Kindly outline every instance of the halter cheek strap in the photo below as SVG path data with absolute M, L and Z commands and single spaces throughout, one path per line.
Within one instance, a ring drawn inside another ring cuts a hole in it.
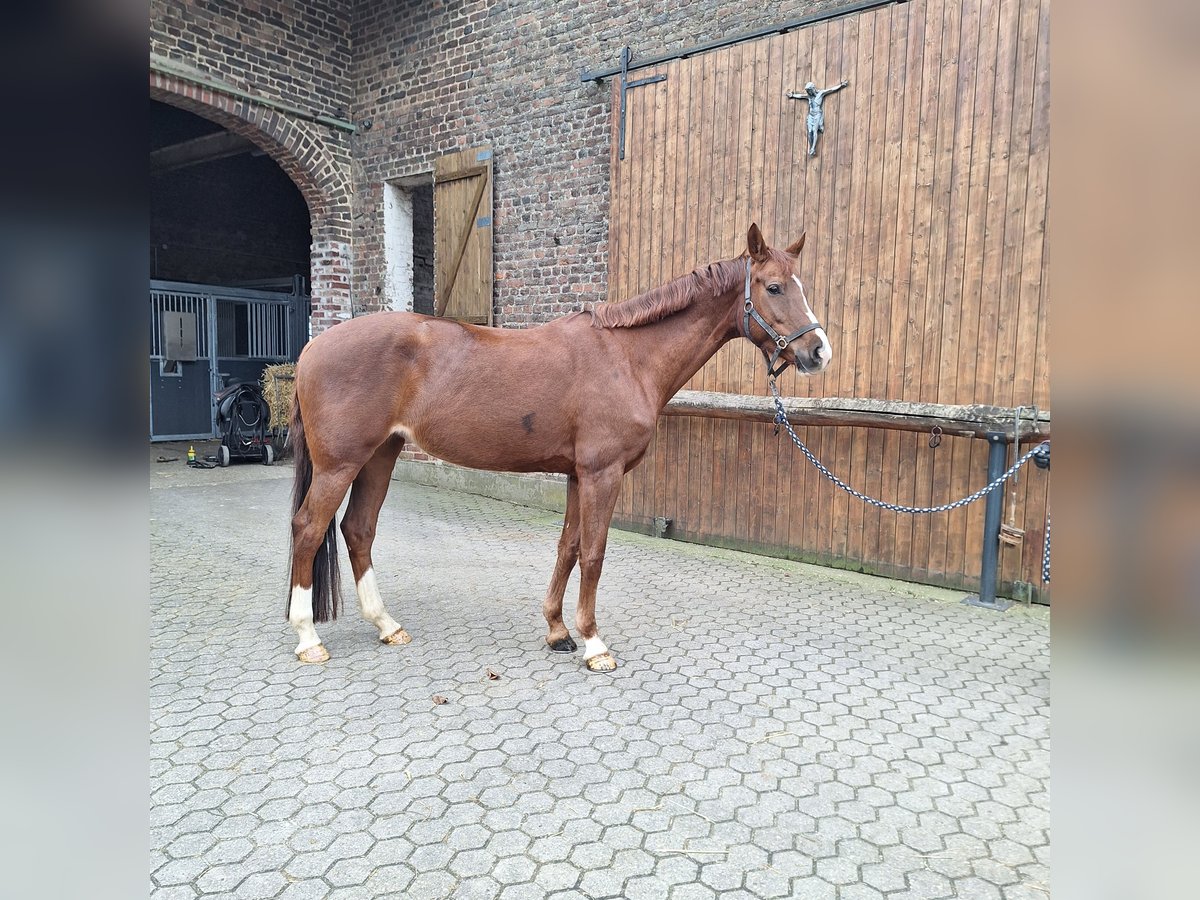
M 746 261 L 743 321 L 742 326 L 742 336 L 753 341 L 750 331 L 750 319 L 752 318 L 775 344 L 776 348 L 767 363 L 769 377 L 773 378 L 785 370 L 789 363 L 785 360 L 776 364 L 784 350 L 788 345 L 802 336 L 821 327 L 818 322 L 811 323 L 785 337 L 778 334 L 756 309 L 751 298 L 751 262 L 748 257 Z M 763 349 L 764 358 L 768 352 Z

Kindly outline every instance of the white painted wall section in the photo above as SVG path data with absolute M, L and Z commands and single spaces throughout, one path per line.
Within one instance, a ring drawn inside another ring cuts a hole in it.
M 384 183 L 384 218 L 385 290 L 388 308 L 395 311 L 411 311 L 413 307 L 413 260 L 413 203 L 411 191 L 399 185 Z

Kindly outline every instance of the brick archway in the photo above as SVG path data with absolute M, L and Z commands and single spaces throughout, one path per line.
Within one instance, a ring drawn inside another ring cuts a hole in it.
M 348 147 L 339 147 L 324 135 L 321 128 L 258 104 L 206 88 L 171 75 L 150 71 L 150 97 L 204 117 L 253 142 L 270 156 L 298 187 L 308 206 L 311 219 L 310 277 L 312 302 L 312 329 L 313 335 L 352 316 L 350 277 L 352 218 Z

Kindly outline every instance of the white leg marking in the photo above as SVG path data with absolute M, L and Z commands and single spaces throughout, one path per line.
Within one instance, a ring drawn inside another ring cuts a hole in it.
M 585 660 L 608 652 L 608 649 L 602 640 L 598 636 L 590 638 L 585 638 L 584 656 Z
M 293 585 L 289 606 L 289 622 L 298 634 L 299 642 L 295 651 L 298 654 L 307 649 L 319 645 L 321 642 L 313 623 L 312 590 Z
M 377 581 L 372 568 L 368 568 L 356 584 L 357 593 L 363 618 L 377 627 L 381 638 L 385 638 L 397 631 L 401 627 L 390 615 L 384 605 L 377 585 Z

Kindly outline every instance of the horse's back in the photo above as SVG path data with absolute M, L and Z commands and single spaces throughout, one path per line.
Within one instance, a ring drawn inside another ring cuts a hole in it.
M 359 456 L 397 433 L 444 460 L 476 468 L 517 471 L 573 471 L 582 426 L 608 444 L 624 444 L 627 433 L 646 431 L 644 419 L 653 427 L 654 410 L 630 422 L 630 386 L 619 377 L 618 355 L 606 346 L 606 330 L 591 328 L 590 317 L 573 314 L 527 330 L 485 328 L 417 314 L 394 312 L 354 318 L 322 334 L 307 346 L 298 363 L 296 389 L 308 432 L 310 417 L 318 419 L 331 454 Z
M 351 353 L 394 350 L 419 339 L 420 332 L 424 324 L 440 321 L 432 317 L 410 312 L 380 312 L 347 320 L 325 331 L 306 344 L 299 357 L 298 373 L 306 368 L 333 366 L 342 367 L 346 362 L 346 355 Z

